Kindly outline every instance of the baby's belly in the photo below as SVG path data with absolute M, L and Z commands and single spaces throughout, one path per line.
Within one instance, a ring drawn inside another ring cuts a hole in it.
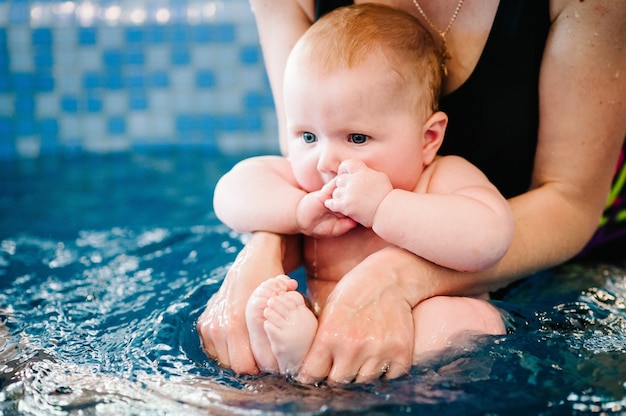
M 389 245 L 369 229 L 359 227 L 340 237 L 329 239 L 319 239 L 307 238 L 304 242 L 304 264 L 307 272 L 309 296 L 315 313 L 319 313 L 326 302 L 327 297 L 332 291 L 339 280 L 371 254 Z

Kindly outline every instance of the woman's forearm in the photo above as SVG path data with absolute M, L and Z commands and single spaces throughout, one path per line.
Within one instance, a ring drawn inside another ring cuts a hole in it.
M 368 288 L 367 292 L 385 289 L 378 282 L 381 272 L 394 282 L 393 285 L 400 287 L 406 301 L 413 307 L 425 299 L 438 295 L 473 296 L 500 289 L 520 278 L 541 270 L 560 264 L 578 253 L 591 236 L 597 225 L 601 212 L 591 204 L 586 205 L 568 200 L 557 191 L 547 186 L 510 200 L 515 220 L 515 231 L 512 243 L 506 255 L 492 267 L 478 272 L 461 272 L 436 265 L 405 250 L 394 248 L 383 250 L 368 259 L 367 273 L 360 273 L 347 276 L 348 281 L 342 283 L 343 287 L 351 286 L 351 290 L 342 290 L 343 302 L 352 295 L 348 294 L 355 288 Z M 378 296 L 371 292 L 369 296 Z

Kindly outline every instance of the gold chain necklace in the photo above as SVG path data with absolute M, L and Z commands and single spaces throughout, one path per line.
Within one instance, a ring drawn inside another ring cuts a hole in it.
M 442 40 L 442 53 L 441 51 L 442 64 L 441 64 L 444 76 L 448 75 L 447 65 L 446 64 L 449 59 L 451 59 L 451 56 L 447 49 L 446 41 L 446 37 L 458 15 L 463 4 L 464 0 L 459 0 L 459 1 L 449 22 L 445 29 L 443 31 L 438 29 L 431 20 L 425 13 L 417 0 L 413 0 L 413 2 L 416 7 L 421 15 L 431 28 L 438 33 Z

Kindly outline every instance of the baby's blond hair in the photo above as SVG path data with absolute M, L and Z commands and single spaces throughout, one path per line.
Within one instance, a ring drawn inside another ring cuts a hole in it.
M 441 55 L 430 34 L 415 17 L 399 9 L 372 3 L 366 3 L 338 8 L 317 21 L 300 39 L 294 48 L 294 53 L 305 57 L 310 64 L 321 70 L 329 72 L 342 68 L 351 68 L 359 64 L 374 53 L 381 53 L 384 58 L 407 84 L 404 88 L 415 88 L 426 89 L 421 96 L 428 101 L 427 105 L 433 112 L 438 110 L 438 103 L 442 79 Z

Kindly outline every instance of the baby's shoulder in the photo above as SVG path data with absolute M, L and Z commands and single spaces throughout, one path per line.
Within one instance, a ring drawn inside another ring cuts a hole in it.
M 425 168 L 423 173 L 426 178 L 431 179 L 436 176 L 452 174 L 456 174 L 461 172 L 478 169 L 466 159 L 462 157 L 453 155 L 448 155 L 446 156 L 438 156 Z
M 477 167 L 464 158 L 459 156 L 449 155 L 451 156 L 437 156 L 434 160 L 424 171 L 420 181 L 424 189 L 431 193 L 447 193 L 460 187 L 470 185 L 481 185 L 489 182 L 484 175 Z

